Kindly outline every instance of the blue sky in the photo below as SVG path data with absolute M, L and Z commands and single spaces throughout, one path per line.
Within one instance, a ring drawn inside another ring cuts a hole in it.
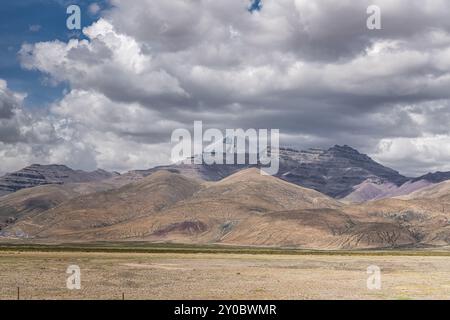
M 262 8 L 262 0 L 252 0 L 250 5 L 248 9 L 249 11 L 253 13 L 255 11 L 260 11 Z
M 82 12 L 82 27 L 88 26 L 94 21 L 98 19 L 98 15 L 94 15 L 88 12 L 88 6 L 94 2 L 99 4 L 103 10 L 108 4 L 104 1 L 89 1 L 41 0 L 4 1 L 0 7 L 0 78 L 7 80 L 10 89 L 28 94 L 25 105 L 31 108 L 42 107 L 62 96 L 64 85 L 50 86 L 44 83 L 43 75 L 39 72 L 25 70 L 21 68 L 17 54 L 23 43 L 32 43 L 56 40 L 66 41 L 72 37 L 82 37 L 81 32 L 77 34 L 66 28 L 66 8 L 71 4 L 79 5 Z

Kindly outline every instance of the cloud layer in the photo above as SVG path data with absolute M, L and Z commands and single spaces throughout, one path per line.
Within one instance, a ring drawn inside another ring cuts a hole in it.
M 446 150 L 450 139 L 448 121 L 450 117 L 450 36 L 449 3 L 443 0 L 416 0 L 342 1 L 276 0 L 266 0 L 261 11 L 247 11 L 250 1 L 175 0 L 171 1 L 138 0 L 134 1 L 112 0 L 113 8 L 102 12 L 100 20 L 83 30 L 88 40 L 53 41 L 23 45 L 19 55 L 23 68 L 40 71 L 52 83 L 67 83 L 71 89 L 43 115 L 31 114 L 21 108 L 21 98 L 9 90 L 4 82 L 1 87 L 0 121 L 8 122 L 8 134 L 2 132 L 2 156 L 7 157 L 20 149 L 26 162 L 42 153 L 41 161 L 69 162 L 76 167 L 121 170 L 150 166 L 168 161 L 170 133 L 174 128 L 190 128 L 195 120 L 202 120 L 208 127 L 229 128 L 279 128 L 284 143 L 294 147 L 328 146 L 339 143 L 352 145 L 407 174 L 416 175 L 432 170 L 450 170 L 450 153 Z M 366 8 L 373 4 L 379 5 L 382 15 L 382 30 L 368 30 Z

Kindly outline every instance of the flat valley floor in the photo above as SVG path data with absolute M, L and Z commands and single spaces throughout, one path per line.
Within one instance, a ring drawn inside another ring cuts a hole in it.
M 20 299 L 122 299 L 122 293 L 126 299 L 450 299 L 450 256 L 365 256 L 244 254 L 204 253 L 197 254 L 187 253 L 124 253 L 28 252 L 6 251 L 0 253 L 0 299 L 17 299 L 17 287 L 20 287 Z M 373 265 L 381 267 L 382 290 L 367 290 L 367 268 Z M 66 272 L 69 265 L 78 265 L 81 270 L 81 290 L 67 290 L 66 281 L 69 276 Z

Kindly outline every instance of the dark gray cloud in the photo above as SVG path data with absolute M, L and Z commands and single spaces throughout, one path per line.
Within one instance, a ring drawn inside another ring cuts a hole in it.
M 12 93 L 7 87 L 6 82 L 0 80 L 0 119 L 11 119 L 14 115 L 14 110 L 18 108 L 19 104 L 19 98 Z

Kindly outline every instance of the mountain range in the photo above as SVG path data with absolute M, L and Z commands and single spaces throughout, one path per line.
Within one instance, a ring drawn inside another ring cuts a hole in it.
M 32 166 L 0 178 L 1 189 L 5 194 L 0 199 L 0 236 L 3 241 L 50 241 L 54 242 L 137 241 L 207 244 L 214 243 L 256 246 L 274 246 L 325 249 L 398 248 L 449 246 L 450 242 L 450 188 L 449 173 L 432 173 L 416 178 L 409 178 L 376 162 L 369 157 L 348 146 L 335 146 L 326 150 L 314 149 L 301 151 L 286 148 L 280 149 L 280 170 L 278 176 L 262 176 L 256 166 L 234 165 L 198 165 L 178 164 L 128 172 L 121 175 L 100 170 L 88 173 L 63 166 Z
M 352 202 L 360 202 L 408 194 L 423 187 L 450 179 L 450 172 L 440 172 L 432 173 L 416 178 L 408 178 L 395 171 L 376 162 L 368 156 L 346 145 L 342 146 L 337 145 L 326 150 L 318 149 L 312 149 L 301 151 L 288 148 L 281 148 L 279 152 L 280 156 L 280 168 L 276 177 L 294 184 L 315 190 L 334 198 Z M 133 172 L 145 176 L 160 170 L 171 170 L 187 176 L 208 181 L 217 181 L 246 168 L 255 167 L 251 165 L 221 165 L 189 164 L 176 164 L 178 165 L 161 166 L 147 170 L 135 171 Z
M 118 173 L 112 173 L 102 170 L 97 170 L 93 172 L 87 172 L 79 170 L 75 170 L 63 165 L 44 165 L 34 164 L 16 172 L 11 173 L 4 176 L 0 177 L 0 196 L 17 191 L 22 189 L 29 188 L 41 185 L 56 184 L 63 184 L 81 182 L 90 182 L 103 180 L 118 175 Z

